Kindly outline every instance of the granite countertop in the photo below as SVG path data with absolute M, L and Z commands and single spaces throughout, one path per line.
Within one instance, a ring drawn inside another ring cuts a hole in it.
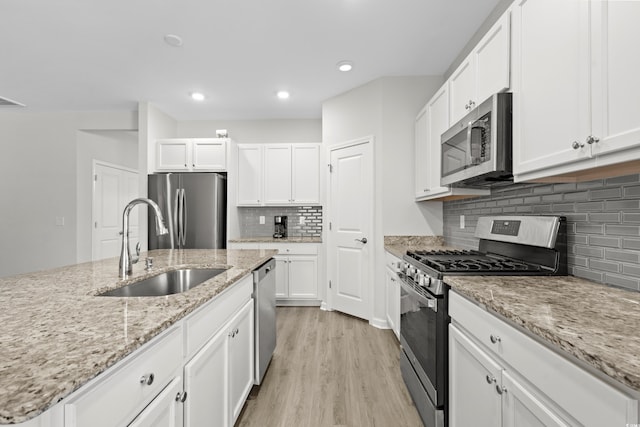
M 114 258 L 4 278 L 0 278 L 0 407 L 0 424 L 20 423 L 35 417 L 114 364 L 183 317 L 228 288 L 275 254 L 275 250 L 157 250 L 141 255 L 154 257 L 154 270 L 145 272 L 143 262 L 134 265 L 132 277 L 123 282 L 118 279 L 118 259 Z M 95 294 L 168 270 L 186 266 L 191 267 L 217 267 L 228 268 L 225 272 L 184 293 L 159 297 L 100 297 Z
M 299 236 L 292 236 L 285 238 L 274 238 L 270 236 L 266 237 L 248 237 L 232 239 L 229 239 L 229 242 L 238 243 L 322 243 L 322 238 L 318 236 L 317 237 Z
M 449 249 L 449 247 L 444 246 L 444 240 L 443 236 L 384 236 L 384 246 L 386 251 L 401 259 L 408 250 L 426 250 Z
M 449 276 L 446 281 L 454 291 L 480 304 L 511 322 L 525 329 L 549 344 L 566 352 L 590 366 L 636 391 L 640 391 L 640 293 L 606 286 L 572 276 L 537 277 L 533 276 Z

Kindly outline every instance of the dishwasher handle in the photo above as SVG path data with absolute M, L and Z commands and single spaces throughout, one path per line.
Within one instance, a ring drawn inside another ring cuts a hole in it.
M 274 273 L 275 263 L 275 259 L 271 258 L 253 271 L 254 283 L 258 283 L 264 279 L 268 275 Z

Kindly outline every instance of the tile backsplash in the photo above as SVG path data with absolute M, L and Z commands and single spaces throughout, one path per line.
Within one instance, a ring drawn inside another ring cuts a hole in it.
M 640 175 L 632 175 L 588 182 L 551 184 L 517 184 L 501 189 L 493 189 L 491 196 L 444 202 L 444 236 L 447 244 L 463 248 L 477 249 L 478 242 L 474 235 L 477 217 L 488 215 L 561 215 L 567 217 L 568 229 L 568 260 L 569 274 L 614 286 L 640 291 Z M 460 228 L 460 215 L 465 215 L 465 229 Z
M 295 206 L 293 207 L 243 207 L 238 209 L 241 236 L 242 238 L 253 237 L 266 237 L 274 235 L 274 216 L 288 216 L 288 236 L 305 237 L 320 237 L 322 233 L 322 206 Z M 260 224 L 259 220 L 260 216 L 265 216 L 265 224 Z M 302 225 L 300 219 L 304 217 Z

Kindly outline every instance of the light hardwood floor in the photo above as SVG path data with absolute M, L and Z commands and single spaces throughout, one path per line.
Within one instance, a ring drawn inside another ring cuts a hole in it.
M 399 344 L 391 330 L 380 330 L 371 326 L 365 321 L 336 312 L 322 311 L 316 307 L 277 307 L 277 347 L 262 385 L 256 397 L 248 400 L 236 426 L 241 427 L 311 427 L 339 426 L 362 427 L 378 426 L 383 427 L 422 427 L 422 423 L 402 380 L 399 365 Z

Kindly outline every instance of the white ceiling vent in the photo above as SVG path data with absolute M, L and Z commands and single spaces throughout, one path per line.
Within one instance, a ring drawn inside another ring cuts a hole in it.
M 24 107 L 25 105 L 16 101 L 6 98 L 0 96 L 0 107 Z

